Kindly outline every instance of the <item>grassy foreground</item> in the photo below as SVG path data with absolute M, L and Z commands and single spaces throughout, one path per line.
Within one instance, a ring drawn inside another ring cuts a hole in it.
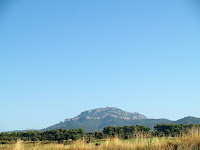
M 0 149 L 3 150 L 120 150 L 172 150 L 200 150 L 200 134 L 199 129 L 192 129 L 186 134 L 182 134 L 181 136 L 177 137 L 164 137 L 160 138 L 156 137 L 150 138 L 140 137 L 130 140 L 121 140 L 117 138 L 111 139 L 107 139 L 107 140 L 103 142 L 98 142 L 101 144 L 91 143 L 87 143 L 83 141 L 85 140 L 80 140 L 76 141 L 71 144 L 67 145 L 61 144 L 52 143 L 52 144 L 43 144 L 39 142 L 37 143 L 25 143 L 21 140 L 18 140 L 16 144 L 8 144 L 0 145 Z

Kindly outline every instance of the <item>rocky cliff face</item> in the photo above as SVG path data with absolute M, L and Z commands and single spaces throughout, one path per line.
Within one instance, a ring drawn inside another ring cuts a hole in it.
M 112 107 L 107 107 L 105 108 L 101 108 L 93 109 L 86 111 L 82 112 L 81 114 L 76 117 L 68 119 L 65 119 L 65 122 L 68 122 L 74 120 L 72 121 L 78 120 L 80 120 L 85 119 L 83 120 L 92 119 L 103 119 L 107 117 L 119 118 L 121 119 L 128 120 L 143 119 L 147 119 L 147 117 L 136 112 L 133 113 L 124 111 L 118 108 Z

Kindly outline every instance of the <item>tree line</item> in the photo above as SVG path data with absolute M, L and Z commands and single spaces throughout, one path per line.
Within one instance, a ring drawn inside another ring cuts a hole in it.
M 2 132 L 0 135 L 0 141 L 9 141 L 7 142 L 13 141 L 17 141 L 15 140 L 20 139 L 24 141 L 56 141 L 69 140 L 69 139 L 73 140 L 77 140 L 84 136 L 84 131 L 81 129 L 73 129 L 69 130 L 63 129 L 54 129 L 56 130 L 43 131 L 45 132 L 36 131 L 18 132 L 6 133 Z
M 200 123 L 199 125 L 195 125 L 191 124 L 190 125 L 178 124 L 160 124 L 162 125 L 157 125 L 154 127 L 154 131 L 150 131 L 150 128 L 143 126 L 138 125 L 134 126 L 130 126 L 114 127 L 110 126 L 106 127 L 101 131 L 97 132 L 86 133 L 81 129 L 69 129 L 71 130 L 63 129 L 57 129 L 45 131 L 44 132 L 36 131 L 18 132 L 6 133 L 4 132 L 0 133 L 0 143 L 8 143 L 12 141 L 17 141 L 15 140 L 20 139 L 24 141 L 55 141 L 60 142 L 72 140 L 71 141 L 77 140 L 82 138 L 86 139 L 87 142 L 89 142 L 106 138 L 110 138 L 117 137 L 121 139 L 129 139 L 134 138 L 140 136 L 151 137 L 155 136 L 159 137 L 166 136 L 178 136 L 182 133 L 187 131 L 187 130 L 195 127 L 196 128 L 200 128 Z
M 134 126 L 129 126 L 117 127 L 113 127 L 109 126 L 104 128 L 102 132 L 105 133 L 103 134 L 109 137 L 113 137 L 117 136 L 122 139 L 128 139 L 136 137 L 139 134 L 137 133 L 144 134 L 150 134 L 150 128 L 143 126 L 138 125 Z
M 162 124 L 160 125 L 156 125 L 154 128 L 153 136 L 173 136 L 171 137 L 182 135 L 180 134 L 185 133 L 187 134 L 188 129 L 197 128 L 199 129 L 200 128 L 200 124 L 187 124 L 189 125 L 181 124 Z

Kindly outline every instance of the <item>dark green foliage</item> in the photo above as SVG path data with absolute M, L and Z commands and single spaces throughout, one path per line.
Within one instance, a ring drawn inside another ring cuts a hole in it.
M 155 136 L 169 136 L 169 135 L 173 136 L 177 136 L 179 135 L 183 132 L 187 132 L 187 130 L 193 128 L 193 127 L 195 128 L 199 128 L 200 126 L 200 124 L 196 125 L 192 124 L 187 125 L 181 124 L 160 124 L 162 125 L 157 125 L 154 127 L 155 131 L 153 134 Z
M 10 133 L 6 133 L 2 132 L 0 135 L 0 141 L 10 141 L 15 140 L 15 141 L 19 138 L 25 141 L 61 141 L 70 139 L 75 140 L 77 140 L 84 136 L 84 131 L 81 129 L 74 129 L 70 130 L 62 129 L 55 129 L 57 130 L 44 131 L 46 132 L 32 131 L 22 132 L 14 133 L 16 132 Z
M 128 139 L 136 137 L 136 135 L 139 133 L 148 135 L 146 134 L 150 134 L 150 128 L 142 126 L 137 125 L 135 126 L 129 126 L 117 127 L 113 127 L 109 126 L 104 128 L 103 131 L 104 134 L 110 136 L 108 137 L 113 137 L 117 136 L 122 139 Z
M 110 126 L 104 127 L 103 131 L 86 133 L 81 129 L 72 129 L 68 130 L 64 129 L 59 129 L 44 131 L 45 132 L 36 131 L 18 132 L 6 133 L 2 132 L 0 135 L 0 144 L 12 143 L 12 142 L 18 140 L 16 139 L 21 139 L 25 141 L 56 141 L 60 143 L 61 142 L 66 142 L 68 143 L 71 139 L 72 141 L 77 140 L 81 138 L 84 138 L 86 142 L 90 142 L 97 141 L 101 140 L 105 138 L 112 138 L 117 137 L 121 139 L 129 139 L 139 137 L 145 135 L 145 137 L 150 137 L 155 136 L 159 137 L 166 136 L 180 136 L 182 132 L 183 133 L 187 133 L 188 129 L 196 128 L 200 128 L 200 124 L 196 125 L 191 124 L 187 125 L 181 124 L 159 124 L 161 125 L 156 125 L 154 128 L 154 132 L 151 132 L 149 127 L 142 126 L 138 125 L 115 127 Z
M 103 139 L 104 137 L 104 136 L 103 132 L 95 132 L 95 138 L 98 139 Z

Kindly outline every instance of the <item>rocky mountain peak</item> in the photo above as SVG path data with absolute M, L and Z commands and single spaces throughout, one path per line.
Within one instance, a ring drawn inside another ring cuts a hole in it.
M 106 107 L 104 108 L 100 108 L 88 110 L 81 113 L 81 114 L 74 118 L 64 120 L 66 121 L 64 122 L 72 121 L 72 120 L 76 121 L 74 120 L 87 119 L 103 119 L 107 117 L 111 117 L 116 118 L 128 120 L 143 119 L 147 119 L 147 117 L 136 112 L 133 113 L 124 111 L 118 108 L 114 107 Z

